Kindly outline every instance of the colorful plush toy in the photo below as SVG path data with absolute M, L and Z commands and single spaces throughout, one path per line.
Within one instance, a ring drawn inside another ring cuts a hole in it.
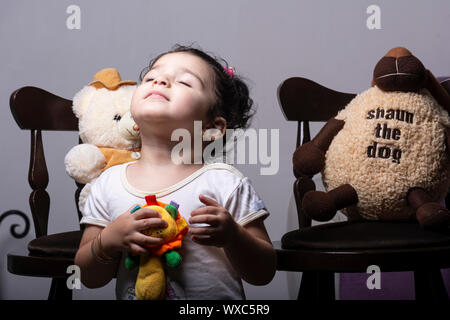
M 302 205 L 307 215 L 318 221 L 326 221 L 332 218 L 340 208 L 351 219 L 386 220 L 411 220 L 416 218 L 425 227 L 445 227 L 450 225 L 450 212 L 439 204 L 448 192 L 450 184 L 450 98 L 448 94 L 431 73 L 425 69 L 422 63 L 405 48 L 398 47 L 390 50 L 376 65 L 371 88 L 357 95 L 350 103 L 325 125 L 313 140 L 299 147 L 294 154 L 293 160 L 295 175 L 309 177 L 321 171 L 325 187 L 328 192 L 310 191 L 305 194 Z
M 79 207 L 82 209 L 93 181 L 105 170 L 111 166 L 135 160 L 140 157 L 140 142 L 139 129 L 131 117 L 130 110 L 131 99 L 136 87 L 136 81 L 122 81 L 119 72 L 113 68 L 107 68 L 96 73 L 93 82 L 81 89 L 73 98 L 73 110 L 79 121 L 79 133 L 83 144 L 76 145 L 67 153 L 65 160 L 66 172 L 79 183 L 86 184 L 80 195 Z
M 181 257 L 175 249 L 181 248 L 182 240 L 188 231 L 188 226 L 184 218 L 179 214 L 178 209 L 179 205 L 175 202 L 171 201 L 169 205 L 156 200 L 155 195 L 150 195 L 145 197 L 147 203 L 143 207 L 147 207 L 156 211 L 161 214 L 161 219 L 167 221 L 167 228 L 149 229 L 143 232 L 145 235 L 165 239 L 161 245 L 152 245 L 146 246 L 150 249 L 151 254 L 144 256 L 128 256 L 126 259 L 126 268 L 130 270 L 137 266 L 137 261 L 139 258 L 139 270 L 135 287 L 135 294 L 138 300 L 160 300 L 165 298 L 165 292 L 166 278 L 163 265 L 161 258 L 164 258 L 168 267 L 175 268 L 181 264 Z M 137 206 L 130 212 L 133 213 L 142 207 Z

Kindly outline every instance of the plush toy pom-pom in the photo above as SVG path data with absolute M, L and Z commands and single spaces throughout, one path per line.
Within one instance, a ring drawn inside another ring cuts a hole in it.
M 178 267 L 181 263 L 182 259 L 179 253 L 175 251 L 171 250 L 173 251 L 168 251 L 165 255 L 167 265 L 171 268 L 173 268 Z
M 177 208 L 171 204 L 165 206 L 165 210 L 171 215 L 173 219 L 176 219 L 177 215 Z
M 126 258 L 125 262 L 125 266 L 127 270 L 132 270 L 138 266 L 139 264 L 140 257 L 138 256 L 134 256 L 128 255 Z

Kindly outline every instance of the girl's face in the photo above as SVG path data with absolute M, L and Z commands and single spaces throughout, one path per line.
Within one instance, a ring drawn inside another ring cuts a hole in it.
M 194 120 L 201 120 L 205 126 L 209 109 L 213 106 L 215 99 L 213 84 L 213 75 L 208 64 L 198 57 L 188 53 L 179 52 L 166 54 L 157 60 L 149 71 L 143 78 L 142 82 L 135 91 L 131 104 L 131 112 L 134 119 L 141 129 L 142 134 L 145 127 L 163 123 L 165 128 L 172 130 L 180 128 L 192 129 Z

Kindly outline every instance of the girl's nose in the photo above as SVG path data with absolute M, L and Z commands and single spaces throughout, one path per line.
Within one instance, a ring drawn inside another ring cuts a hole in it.
M 167 87 L 169 86 L 169 80 L 168 82 L 167 78 L 163 77 L 158 77 L 160 78 L 154 79 L 152 84 L 155 85 L 161 85 Z

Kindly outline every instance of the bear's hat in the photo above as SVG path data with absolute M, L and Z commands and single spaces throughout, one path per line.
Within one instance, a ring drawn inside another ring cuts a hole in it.
M 122 81 L 121 77 L 117 69 L 113 68 L 106 68 L 97 72 L 94 76 L 93 80 L 95 80 L 88 84 L 98 89 L 105 88 L 109 90 L 116 90 L 124 85 L 134 85 L 137 83 L 129 80 L 125 81 Z

